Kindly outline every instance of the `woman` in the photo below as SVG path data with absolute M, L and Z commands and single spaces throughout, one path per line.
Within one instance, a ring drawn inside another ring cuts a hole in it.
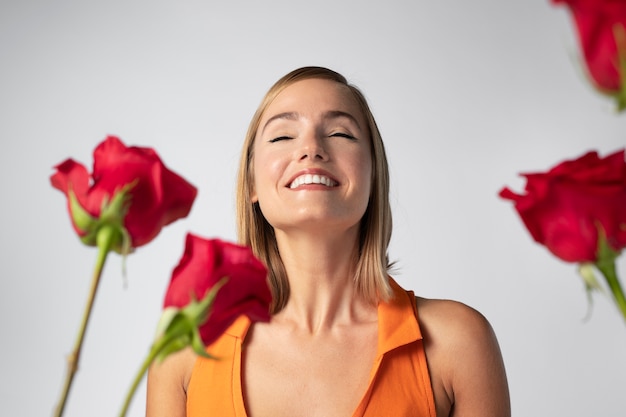
M 238 222 L 240 242 L 251 246 L 258 257 L 267 264 L 274 298 L 272 322 L 251 324 L 242 317 L 208 350 L 221 360 L 198 359 L 191 351 L 183 351 L 154 366 L 149 373 L 147 412 L 148 417 L 209 416 L 273 417 L 316 416 L 326 417 L 373 416 L 460 416 L 510 417 L 509 395 L 504 367 L 496 338 L 488 322 L 476 311 L 458 302 L 419 298 L 402 289 L 388 275 L 387 247 L 391 233 L 391 215 L 388 197 L 388 169 L 383 144 L 373 117 L 362 94 L 339 74 L 326 68 L 305 67 L 285 75 L 269 91 L 252 119 L 244 145 L 238 183 Z

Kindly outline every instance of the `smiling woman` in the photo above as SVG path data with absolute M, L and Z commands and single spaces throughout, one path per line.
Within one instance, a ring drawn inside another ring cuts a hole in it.
M 279 247 L 287 232 L 293 230 L 306 230 L 308 235 L 323 234 L 348 235 L 345 241 L 356 247 L 360 220 L 366 211 L 371 187 L 371 151 L 366 129 L 361 128 L 365 123 L 357 103 L 347 88 L 335 82 L 319 79 L 310 79 L 297 82 L 285 88 L 268 107 L 260 122 L 260 128 L 253 145 L 254 165 L 251 203 L 258 203 L 264 219 L 268 222 L 274 231 Z M 334 184 L 329 188 L 323 183 Z M 319 179 L 313 183 L 314 176 Z
M 388 169 L 382 138 L 362 93 L 339 74 L 326 68 L 306 67 L 287 74 L 271 88 L 252 119 L 244 145 L 240 167 L 237 206 L 240 239 L 267 265 L 273 294 L 272 319 L 270 323 L 252 323 L 243 316 L 207 350 L 222 360 L 214 361 L 199 358 L 186 350 L 151 368 L 148 384 L 148 417 L 171 416 L 315 416 L 336 417 L 384 415 L 430 417 L 471 415 L 506 417 L 510 415 L 507 381 L 497 340 L 487 320 L 478 312 L 459 302 L 423 299 L 401 288 L 388 274 L 387 248 L 391 234 Z
M 390 296 L 391 292 L 387 278 L 387 249 L 391 236 L 391 210 L 388 197 L 389 191 L 389 180 L 386 154 L 379 130 L 363 94 L 340 74 L 324 68 L 306 67 L 291 72 L 278 81 L 265 96 L 251 121 L 244 144 L 239 174 L 238 199 L 238 229 L 240 241 L 251 246 L 270 268 L 270 279 L 274 286 L 274 311 L 281 310 L 289 296 L 289 284 L 280 260 L 282 255 L 278 253 L 273 237 L 275 232 L 262 213 L 259 204 L 252 204 L 254 189 L 254 167 L 258 162 L 254 156 L 256 144 L 261 132 L 273 116 L 267 112 L 273 109 L 280 114 L 278 104 L 274 105 L 277 99 L 289 88 L 295 93 L 311 84 L 324 85 L 334 93 L 335 107 L 331 106 L 328 98 L 311 88 L 300 93 L 315 94 L 316 100 L 323 99 L 327 102 L 322 119 L 327 123 L 344 123 L 335 127 L 346 129 L 326 132 L 336 134 L 335 141 L 348 134 L 362 148 L 369 147 L 372 156 L 358 162 L 371 167 L 371 188 L 362 191 L 369 193 L 367 207 L 360 221 L 363 225 L 359 230 L 359 258 L 354 273 L 357 290 L 373 302 Z M 296 107 L 301 100 L 304 109 L 304 98 L 311 105 L 315 105 L 315 100 L 298 94 L 292 94 L 282 99 L 282 105 L 289 109 L 288 99 L 293 100 Z M 296 85 L 301 81 L 308 81 L 307 86 Z M 294 114 L 294 110 L 285 110 Z

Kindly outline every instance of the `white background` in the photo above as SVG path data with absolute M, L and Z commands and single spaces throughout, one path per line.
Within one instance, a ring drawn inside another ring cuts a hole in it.
M 91 166 L 91 150 L 108 134 L 119 135 L 126 144 L 155 147 L 167 165 L 194 183 L 201 190 L 189 217 L 163 230 L 156 240 L 128 258 L 125 289 L 120 256 L 111 255 L 105 269 L 66 416 L 113 416 L 151 340 L 170 273 L 181 255 L 185 232 L 234 240 L 234 181 L 240 146 L 249 120 L 266 89 L 283 74 L 302 65 L 325 65 L 342 73 L 365 92 L 382 131 L 390 159 L 395 229 L 390 254 L 398 263 L 397 280 L 424 297 L 459 299 L 485 313 L 497 332 L 507 366 L 514 416 L 624 416 L 626 412 L 626 325 L 608 298 L 597 295 L 591 317 L 586 322 L 587 300 L 574 265 L 563 263 L 533 242 L 510 204 L 496 196 L 504 184 L 521 191 L 520 171 L 545 170 L 560 161 L 596 148 L 603 156 L 626 145 L 626 115 L 616 116 L 611 103 L 589 88 L 577 59 L 577 47 L 568 13 L 545 0 L 411 1 L 133 1 L 4 0 L 0 5 L 0 175 L 2 198 L 0 222 L 0 414 L 8 416 L 46 416 L 52 413 L 65 371 L 64 357 L 71 349 L 85 302 L 96 250 L 82 246 L 70 227 L 63 195 L 48 185 L 53 166 L 70 156 Z M 144 415 L 144 384 L 130 410 L 133 417 Z M 626 281 L 625 256 L 618 263 L 619 272 Z

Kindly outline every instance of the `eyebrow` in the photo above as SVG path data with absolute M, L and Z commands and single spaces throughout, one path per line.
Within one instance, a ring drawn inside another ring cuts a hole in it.
M 329 111 L 324 114 L 323 117 L 325 119 L 346 118 L 352 121 L 359 129 L 359 130 L 363 130 L 356 118 L 351 114 L 343 111 L 337 110 L 332 110 L 334 111 Z
M 266 129 L 268 125 L 274 121 L 282 119 L 291 120 L 296 120 L 299 118 L 299 114 L 295 112 L 284 112 L 275 115 L 269 118 L 265 123 L 262 128 L 261 133 Z
M 340 118 L 346 118 L 353 122 L 361 131 L 362 129 L 359 123 L 353 115 L 349 113 L 339 110 L 332 110 L 324 113 L 322 117 L 325 120 Z M 297 112 L 284 112 L 275 115 L 269 118 L 265 123 L 260 133 L 262 133 L 271 122 L 278 120 L 298 120 L 300 116 Z

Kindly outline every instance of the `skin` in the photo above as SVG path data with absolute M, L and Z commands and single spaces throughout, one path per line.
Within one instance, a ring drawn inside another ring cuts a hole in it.
M 252 326 L 245 341 L 242 378 L 248 417 L 350 417 L 366 390 L 377 347 L 377 307 L 355 295 L 352 274 L 357 252 L 358 224 L 367 206 L 371 178 L 371 154 L 366 122 L 345 86 L 326 80 L 312 79 L 297 82 L 284 89 L 267 109 L 261 121 L 254 147 L 255 190 L 251 198 L 259 203 L 264 215 L 275 229 L 277 242 L 289 279 L 291 293 L 287 305 L 267 323 L 257 323 Z M 509 395 L 504 367 L 496 338 L 487 320 L 478 312 L 458 302 L 417 298 L 419 313 L 438 417 L 510 417 Z M 148 375 L 147 417 L 185 417 L 186 389 L 196 357 L 190 350 L 184 350 L 153 366 Z M 302 173 L 323 173 L 333 180 L 333 187 L 318 184 L 289 188 L 291 181 Z

